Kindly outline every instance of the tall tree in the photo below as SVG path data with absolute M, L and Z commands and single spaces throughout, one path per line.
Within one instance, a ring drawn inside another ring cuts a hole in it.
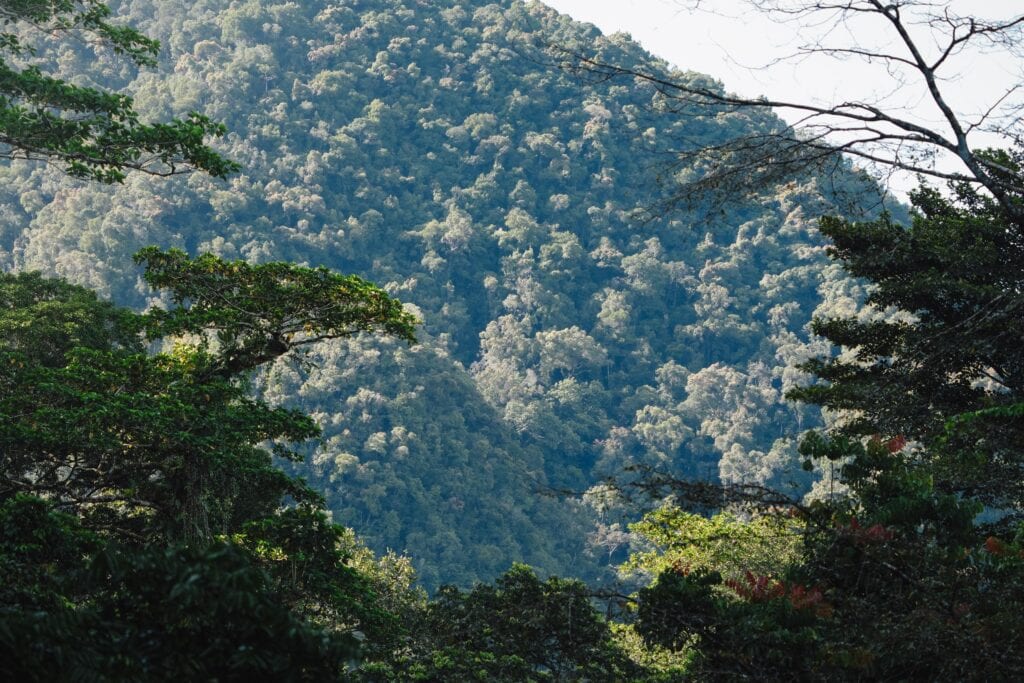
M 273 465 L 272 455 L 297 459 L 287 444 L 317 436 L 316 423 L 300 412 L 272 407 L 250 396 L 248 378 L 253 370 L 296 347 L 360 332 L 384 332 L 412 342 L 415 319 L 381 290 L 357 278 L 279 263 L 257 266 L 152 249 L 139 253 L 149 284 L 168 291 L 180 306 L 139 314 L 104 303 L 87 290 L 32 274 L 0 275 L 0 566 L 8 579 L 0 612 L 0 647 L 5 675 L 47 681 L 59 670 L 68 676 L 103 679 L 261 677 L 319 680 L 335 676 L 357 649 L 353 630 L 359 628 L 381 645 L 401 631 L 394 617 L 377 604 L 371 581 L 348 564 L 350 554 L 343 530 L 327 521 L 320 496 Z M 170 352 L 148 354 L 143 344 L 165 340 L 175 343 Z
M 266 441 L 302 441 L 318 434 L 312 420 L 294 411 L 275 409 L 248 396 L 248 371 L 314 341 L 378 330 L 412 342 L 414 319 L 380 289 L 357 278 L 279 263 L 256 266 L 205 256 L 192 260 L 180 251 L 163 252 L 154 248 L 139 253 L 138 260 L 147 264 L 146 279 L 183 305 L 140 315 L 114 308 L 81 289 L 30 274 L 1 276 L 0 328 L 15 332 L 0 342 L 2 357 L 0 411 L 5 417 L 0 432 L 4 453 L 0 490 L 5 496 L 20 492 L 54 497 L 59 506 L 100 520 L 127 535 L 157 529 L 173 538 L 208 539 L 213 532 L 230 533 L 243 521 L 275 508 L 283 494 L 309 500 L 312 494 L 270 465 L 271 452 L 258 445 Z M 178 344 L 172 353 L 149 355 L 141 351 L 142 330 L 149 341 L 191 333 L 197 341 Z M 275 445 L 274 454 L 295 458 L 283 445 Z
M 800 675 L 811 678 L 978 680 L 1022 675 L 1020 589 L 1024 568 L 1024 498 L 1020 483 L 1024 464 L 1024 397 L 1020 381 L 1024 360 L 1017 338 L 1023 326 L 1022 222 L 991 197 L 962 182 L 948 198 L 925 186 L 912 195 L 917 212 L 909 229 L 883 218 L 861 223 L 825 218 L 821 230 L 835 242 L 830 255 L 874 286 L 859 315 L 815 321 L 814 329 L 843 351 L 810 361 L 802 367 L 822 381 L 791 391 L 791 397 L 828 407 L 838 417 L 829 433 L 810 432 L 799 447 L 808 467 L 838 468 L 844 489 L 809 505 L 748 486 L 722 489 L 720 503 L 742 504 L 766 512 L 785 508 L 803 523 L 801 548 L 790 564 L 732 582 L 689 559 L 664 568 L 672 555 L 654 559 L 664 567 L 653 585 L 639 593 L 639 631 L 650 644 L 694 650 L 697 662 L 741 675 L 767 644 L 781 666 L 771 676 Z M 661 542 L 687 538 L 688 527 L 670 519 Z M 661 480 L 685 500 L 702 491 L 691 483 Z M 999 163 L 1019 167 L 1018 154 L 998 154 Z M 796 644 L 801 656 L 789 657 L 785 647 Z M 1020 187 L 1010 197 L 1018 203 L 1024 193 Z M 745 639 L 752 627 L 760 636 Z
M 831 318 L 814 322 L 814 331 L 849 351 L 841 356 L 811 360 L 804 368 L 827 382 L 792 391 L 791 397 L 821 405 L 846 416 L 835 426 L 836 435 L 856 438 L 874 434 L 921 443 L 928 453 L 919 463 L 930 471 L 938 488 L 1005 511 L 1004 524 L 1020 518 L 1024 496 L 1020 477 L 1024 462 L 1024 434 L 1016 417 L 1024 400 L 1024 360 L 1017 337 L 1024 324 L 1024 222 L 990 198 L 961 183 L 949 198 L 926 186 L 911 195 L 917 212 L 909 229 L 894 223 L 887 217 L 864 224 L 826 218 L 821 229 L 833 242 L 831 253 L 853 274 L 875 284 L 865 303 L 871 316 Z M 1020 154 L 988 154 L 1014 169 L 1020 166 Z M 1009 196 L 1019 206 L 1024 204 L 1024 183 Z M 894 308 L 904 313 L 887 319 L 880 314 Z

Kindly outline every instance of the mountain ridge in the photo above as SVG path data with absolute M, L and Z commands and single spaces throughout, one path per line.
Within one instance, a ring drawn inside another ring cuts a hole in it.
M 549 571 L 597 578 L 601 564 L 622 555 L 616 510 L 539 492 L 586 489 L 634 464 L 662 467 L 678 475 L 788 485 L 800 493 L 813 485 L 798 469 L 793 439 L 820 419 L 815 410 L 782 402 L 785 390 L 801 380 L 792 363 L 828 348 L 808 335 L 811 314 L 850 310 L 863 292 L 827 260 L 814 220 L 848 194 L 870 196 L 874 186 L 852 170 L 825 180 L 809 174 L 729 203 L 690 207 L 670 215 L 639 218 L 663 197 L 663 163 L 680 137 L 714 140 L 780 124 L 768 113 L 671 111 L 649 85 L 575 80 L 541 60 L 536 44 L 592 49 L 624 63 L 652 63 L 651 56 L 620 34 L 606 37 L 537 3 L 315 2 L 157 2 L 142 0 L 111 4 L 140 28 L 163 41 L 168 54 L 159 70 L 132 75 L 112 56 L 66 46 L 52 55 L 54 69 L 128 89 L 144 116 L 175 116 L 196 108 L 227 123 L 231 133 L 219 146 L 245 169 L 225 185 L 199 175 L 158 183 L 140 176 L 112 189 L 63 179 L 54 170 L 16 162 L 0 167 L 5 214 L 0 217 L 0 264 L 60 275 L 138 308 L 153 302 L 128 256 L 149 243 L 258 261 L 289 260 L 359 273 L 415 307 L 425 322 L 417 348 L 360 338 L 323 345 L 299 365 L 280 364 L 257 380 L 263 396 L 310 412 L 325 429 L 323 444 L 297 469 L 323 490 L 337 521 L 353 526 L 374 548 L 409 552 L 426 587 L 491 578 L 517 559 Z

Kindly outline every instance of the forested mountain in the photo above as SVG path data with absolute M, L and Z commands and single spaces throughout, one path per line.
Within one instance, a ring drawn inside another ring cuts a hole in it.
M 56 169 L 19 161 L 0 167 L 0 266 L 58 275 L 139 309 L 155 299 L 131 262 L 131 254 L 150 244 L 261 262 L 285 260 L 359 274 L 401 299 L 423 322 L 418 346 L 362 336 L 323 344 L 299 363 L 282 361 L 258 380 L 265 398 L 309 412 L 324 428 L 324 440 L 297 470 L 324 494 L 337 522 L 352 526 L 372 547 L 409 553 L 425 586 L 492 578 L 518 559 L 545 570 L 589 576 L 608 558 L 622 560 L 621 536 L 603 507 L 554 492 L 585 489 L 635 463 L 655 466 L 675 474 L 807 489 L 812 483 L 800 470 L 794 439 L 821 419 L 817 409 L 781 401 L 800 378 L 793 365 L 827 349 L 807 331 L 813 313 L 856 314 L 861 288 L 826 258 L 815 220 L 824 213 L 850 210 L 852 196 L 870 213 L 879 205 L 873 184 L 855 172 L 794 179 L 658 213 L 670 151 L 680 138 L 707 143 L 783 124 L 758 112 L 671 111 L 649 83 L 583 82 L 553 67 L 545 45 L 584 46 L 622 64 L 660 63 L 623 35 L 606 37 L 537 3 L 376 0 L 290 2 L 129 0 L 110 4 L 165 47 L 159 68 L 136 73 L 111 54 L 66 42 L 50 54 L 52 71 L 75 82 L 118 87 L 133 95 L 143 117 L 166 118 L 199 109 L 231 130 L 217 148 L 244 168 L 226 182 L 200 175 L 158 180 L 135 174 L 115 188 L 69 180 Z M 671 181 L 695 177 L 700 168 L 672 169 Z M 673 74 L 720 88 L 705 75 Z

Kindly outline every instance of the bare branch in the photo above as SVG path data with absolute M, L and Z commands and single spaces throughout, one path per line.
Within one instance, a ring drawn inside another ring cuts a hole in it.
M 842 153 L 892 173 L 895 169 L 938 179 L 984 187 L 1009 214 L 1020 217 L 1024 211 L 1015 198 L 1024 184 L 1024 174 L 974 150 L 970 136 L 981 131 L 1000 133 L 1009 146 L 1024 136 L 1021 126 L 1023 107 L 1021 83 L 1011 82 L 981 116 L 973 119 L 957 109 L 946 91 L 951 75 L 948 71 L 958 55 L 988 51 L 1024 56 L 1024 15 L 994 21 L 952 13 L 947 2 L 907 0 L 746 0 L 746 5 L 774 21 L 814 35 L 789 56 L 768 63 L 819 56 L 831 59 L 856 58 L 881 65 L 894 88 L 885 98 L 868 101 L 854 98 L 830 104 L 736 95 L 708 83 L 682 79 L 658 69 L 612 63 L 600 57 L 551 48 L 563 68 L 589 79 L 627 79 L 648 83 L 664 98 L 669 111 L 682 115 L 728 114 L 749 110 L 788 112 L 796 116 L 795 129 L 780 130 L 767 137 L 760 134 L 716 146 L 678 150 L 678 170 L 699 159 L 704 170 L 698 181 L 706 186 L 741 173 L 726 166 L 740 162 L 763 169 L 819 164 L 830 154 Z M 941 115 L 941 127 L 916 119 L 899 108 L 884 105 L 889 96 L 916 87 Z M 719 5 L 693 0 L 678 3 L 694 11 L 719 13 Z M 868 34 L 872 21 L 892 40 L 883 44 L 875 33 Z M 961 170 L 933 164 L 950 156 L 959 162 Z

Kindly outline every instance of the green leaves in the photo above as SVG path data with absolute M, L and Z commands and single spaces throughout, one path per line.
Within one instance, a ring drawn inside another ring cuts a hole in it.
M 130 677 L 163 678 L 179 676 L 222 679 L 243 676 L 272 677 L 284 680 L 328 680 L 338 676 L 341 663 L 356 652 L 353 639 L 315 626 L 293 613 L 273 590 L 266 574 L 253 565 L 245 553 L 229 545 L 214 545 L 201 550 L 165 549 L 134 551 L 111 546 L 98 556 L 92 567 L 94 580 L 103 587 L 97 607 L 111 643 L 120 652 L 133 653 L 132 661 L 125 662 Z
M 130 97 L 95 88 L 79 86 L 46 75 L 38 66 L 30 63 L 37 49 L 22 38 L 31 31 L 54 36 L 85 34 L 140 66 L 155 66 L 160 44 L 129 27 L 109 24 L 110 8 L 96 0 L 41 2 L 14 0 L 0 5 L 0 20 L 14 31 L 0 33 L 0 145 L 4 156 L 61 161 L 69 175 L 108 183 L 121 182 L 130 169 L 157 175 L 170 175 L 197 168 L 221 179 L 239 170 L 239 165 L 222 157 L 206 144 L 208 139 L 222 136 L 227 129 L 195 111 L 183 120 L 175 119 L 165 123 L 141 123 Z M 20 62 L 30 61 L 21 68 L 4 59 L 5 52 Z
M 686 673 L 696 678 L 749 677 L 759 680 L 793 680 L 812 670 L 814 655 L 823 642 L 816 629 L 829 612 L 819 590 L 748 573 L 740 581 L 724 581 L 720 573 L 706 569 L 686 570 L 676 566 L 661 572 L 654 584 L 638 592 L 637 630 L 649 647 L 658 646 L 674 651 L 693 649 L 694 659 Z
M 1018 506 L 1024 499 L 1017 474 L 1022 458 L 1013 406 L 1020 403 L 1022 362 L 1019 342 L 1010 331 L 1024 328 L 1022 292 L 1024 285 L 1022 225 L 991 200 L 966 187 L 953 187 L 951 197 L 925 186 L 912 195 L 917 213 L 909 229 L 896 224 L 886 216 L 874 222 L 853 223 L 833 218 L 822 219 L 822 231 L 835 242 L 830 252 L 854 275 L 866 278 L 874 285 L 867 299 L 874 319 L 848 318 L 815 321 L 814 331 L 853 353 L 841 357 L 811 360 L 802 367 L 827 382 L 791 391 L 791 397 L 843 412 L 841 433 L 850 437 L 878 435 L 916 440 L 932 450 L 930 468 L 936 476 L 938 488 L 965 492 L 994 507 Z M 1006 164 L 1014 163 L 1013 154 L 994 154 Z
M 653 545 L 655 550 L 634 552 L 626 563 L 620 567 L 620 573 L 644 572 L 655 576 L 672 566 L 713 570 L 729 578 L 738 578 L 746 569 L 762 573 L 780 573 L 799 558 L 798 550 L 804 529 L 800 520 L 781 514 L 765 514 L 743 519 L 727 512 L 721 512 L 709 518 L 666 504 L 646 514 L 640 521 L 630 525 L 630 531 L 636 536 L 635 545 Z
M 1020 220 L 970 187 L 954 186 L 948 195 L 926 187 L 911 195 L 917 212 L 909 229 L 886 218 L 863 223 L 823 218 L 821 230 L 835 242 L 830 252 L 850 273 L 869 280 L 868 311 L 852 317 L 815 321 L 814 330 L 845 351 L 841 356 L 811 360 L 802 367 L 825 382 L 791 391 L 790 397 L 827 407 L 838 416 L 830 434 L 808 433 L 799 448 L 809 466 L 824 460 L 840 463 L 847 499 L 818 504 L 807 536 L 803 572 L 829 581 L 842 627 L 829 635 L 833 664 L 872 677 L 949 679 L 999 677 L 1024 666 L 1012 653 L 1020 651 L 1019 611 L 1009 607 L 1019 593 L 1019 567 L 991 559 L 1008 551 L 995 534 L 1011 532 L 1024 513 L 1020 473 L 1024 460 L 1020 419 L 1022 355 L 1018 331 L 1023 328 L 1024 255 Z M 1015 164 L 1015 155 L 995 154 L 1002 164 Z
M 28 24 L 38 30 L 53 33 L 85 30 L 107 43 L 119 54 L 126 55 L 139 65 L 154 66 L 160 43 L 144 36 L 130 27 L 112 25 L 106 20 L 112 15 L 109 7 L 103 2 L 96 0 L 54 0 L 46 2 L 35 0 L 5 0 L 0 6 L 0 21 L 5 26 Z M 21 45 L 16 36 L 3 34 L 16 45 Z M 22 52 L 31 50 L 24 48 Z
M 835 241 L 830 253 L 852 274 L 868 279 L 868 309 L 849 316 L 815 320 L 813 328 L 843 352 L 802 363 L 820 382 L 790 391 L 788 397 L 827 407 L 834 415 L 831 430 L 806 432 L 798 449 L 807 470 L 822 466 L 841 472 L 841 487 L 804 506 L 793 502 L 800 524 L 800 543 L 785 565 L 759 574 L 755 557 L 744 578 L 735 579 L 736 559 L 709 542 L 709 533 L 756 544 L 759 519 L 738 523 L 746 533 L 740 535 L 719 517 L 706 520 L 663 508 L 632 528 L 657 546 L 656 552 L 634 555 L 632 564 L 659 571 L 656 583 L 638 592 L 638 631 L 648 644 L 693 652 L 693 674 L 778 679 L 934 679 L 999 678 L 1024 669 L 1020 657 L 1022 628 L 1018 606 L 1022 572 L 1019 547 L 1002 539 L 1014 534 L 1024 513 L 1021 374 L 1024 363 L 1019 340 L 1024 282 L 1021 225 L 990 199 L 961 186 L 950 197 L 925 188 L 913 196 L 918 213 L 909 229 L 884 217 L 863 224 L 824 218 L 821 230 Z M 715 570 L 733 570 L 724 581 Z
M 154 286 L 169 289 L 181 307 L 138 315 L 101 302 L 84 289 L 30 275 L 0 276 L 0 330 L 7 333 L 0 347 L 0 445 L 6 456 L 0 476 L 0 496 L 20 491 L 57 496 L 62 506 L 124 538 L 156 537 L 205 542 L 215 533 L 236 533 L 246 521 L 271 514 L 286 495 L 297 501 L 319 501 L 306 486 L 272 466 L 271 454 L 294 459 L 286 444 L 305 441 L 320 434 L 312 419 L 296 411 L 272 407 L 248 396 L 247 372 L 294 349 L 337 336 L 376 331 L 395 334 L 411 342 L 414 319 L 380 289 L 358 278 L 280 263 L 257 266 L 205 256 L 192 260 L 181 252 L 147 249 L 137 259 L 148 266 L 145 278 Z M 171 354 L 142 354 L 140 331 L 144 330 L 151 341 L 165 336 L 214 332 L 219 346 L 179 345 Z
M 302 441 L 318 434 L 309 418 L 288 410 L 273 409 L 247 397 L 244 387 L 219 376 L 196 378 L 192 364 L 166 356 L 149 357 L 117 351 L 78 350 L 71 353 L 64 368 L 38 368 L 11 354 L 4 354 L 0 367 L 0 383 L 9 388 L 0 400 L 0 413 L 6 418 L 0 426 L 0 442 L 6 454 L 0 491 L 20 490 L 57 493 L 68 509 L 115 524 L 113 533 L 140 533 L 143 529 L 180 538 L 235 526 L 237 518 L 272 511 L 282 494 L 308 498 L 303 488 L 272 467 L 270 453 L 258 445 L 268 440 Z M 198 518 L 196 504 L 204 511 Z
M 228 545 L 217 544 L 203 549 L 159 548 L 136 549 L 117 545 L 89 549 L 88 567 L 80 558 L 50 570 L 61 582 L 62 593 L 74 601 L 29 604 L 5 603 L 0 610 L 0 675 L 6 680 L 166 680 L 172 678 L 234 680 L 249 677 L 259 680 L 318 681 L 337 679 L 345 662 L 356 654 L 356 643 L 352 636 L 313 624 L 291 610 L 274 590 L 266 574 L 256 567 L 244 551 Z M 83 532 L 65 521 L 55 540 L 63 547 L 74 543 Z M 23 500 L 17 509 L 6 506 L 0 511 L 0 521 L 7 523 L 32 514 Z M 18 588 L 39 591 L 19 574 L 10 574 L 8 580 Z M 0 540 L 0 561 L 7 560 L 7 533 Z M 29 505 L 46 510 L 45 504 L 37 500 Z
M 515 681 L 524 680 L 580 680 L 603 681 L 624 680 L 637 673 L 612 640 L 608 626 L 592 606 L 586 586 L 579 581 L 552 577 L 542 582 L 528 566 L 517 564 L 497 579 L 493 585 L 480 584 L 465 593 L 451 586 L 443 587 L 429 608 L 422 631 L 427 646 L 418 663 L 409 667 L 410 672 L 433 669 L 433 675 L 446 679 Z
M 382 330 L 412 342 L 414 319 L 380 289 L 360 279 L 286 264 L 261 266 L 149 249 L 140 254 L 149 284 L 168 289 L 179 308 L 139 315 L 99 300 L 87 290 L 34 274 L 0 275 L 0 568 L 8 581 L 0 590 L 0 675 L 20 680 L 46 680 L 56 671 L 80 679 L 225 679 L 328 680 L 339 676 L 346 661 L 357 654 L 356 627 L 382 643 L 393 643 L 403 631 L 396 617 L 378 604 L 372 581 L 348 565 L 344 530 L 329 522 L 317 494 L 273 465 L 272 455 L 296 459 L 288 445 L 318 436 L 318 425 L 299 411 L 273 407 L 249 395 L 248 372 L 296 347 L 339 336 Z M 169 353 L 145 354 L 143 332 L 151 342 L 168 335 L 215 333 L 218 345 L 180 343 Z M 298 507 L 281 511 L 285 500 Z
M 390 334 L 413 344 L 416 319 L 402 309 L 402 304 L 374 285 L 356 276 L 341 276 L 323 268 L 310 269 L 279 262 L 254 266 L 240 261 L 229 262 L 209 254 L 191 260 L 184 252 L 151 247 L 138 252 L 135 261 L 146 265 L 145 279 L 152 287 L 168 290 L 178 307 L 169 311 L 153 310 L 146 315 L 147 333 L 152 338 L 190 333 L 216 332 L 223 371 L 232 374 L 251 369 L 296 348 L 327 339 L 351 336 L 363 332 Z
M 37 273 L 0 274 L 0 352 L 14 352 L 22 355 L 26 361 L 49 367 L 64 365 L 66 354 L 73 348 L 104 350 L 114 347 L 131 351 L 141 351 L 137 315 L 98 299 L 95 293 L 59 280 L 46 279 Z

